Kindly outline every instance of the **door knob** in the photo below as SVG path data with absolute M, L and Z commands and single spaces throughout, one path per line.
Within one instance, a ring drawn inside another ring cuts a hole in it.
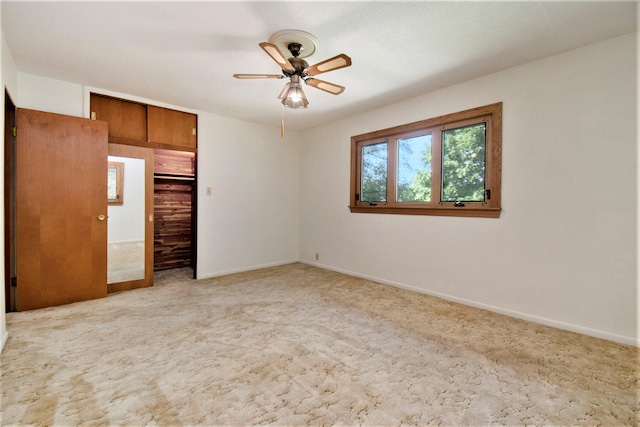
M 106 215 L 101 215 L 103 214 L 99 215 L 98 215 L 97 219 L 100 221 L 104 221 L 106 217 L 104 216 Z

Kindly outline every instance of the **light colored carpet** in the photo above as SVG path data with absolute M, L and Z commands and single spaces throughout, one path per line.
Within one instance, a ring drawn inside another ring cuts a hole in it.
M 137 241 L 135 242 L 126 242 L 112 243 L 108 244 L 107 269 L 107 283 L 109 284 L 133 280 L 143 279 L 145 273 L 144 269 L 145 255 L 144 241 Z
M 7 315 L 10 337 L 2 354 L 2 425 L 283 425 L 596 425 L 635 425 L 638 421 L 638 349 L 534 324 L 301 264 L 293 264 L 195 282 L 177 271 L 166 272 L 153 287 L 114 294 L 100 300 Z

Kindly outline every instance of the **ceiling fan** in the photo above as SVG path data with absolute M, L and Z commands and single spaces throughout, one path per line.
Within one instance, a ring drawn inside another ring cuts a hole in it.
M 310 66 L 304 58 L 310 56 L 316 51 L 318 44 L 317 39 L 312 35 L 306 32 L 298 30 L 283 30 L 272 35 L 268 42 L 259 43 L 259 46 L 282 68 L 282 74 L 234 74 L 233 77 L 240 79 L 281 78 L 289 78 L 290 80 L 283 88 L 278 98 L 282 100 L 283 105 L 292 108 L 307 108 L 308 102 L 300 84 L 302 80 L 308 85 L 332 94 L 337 95 L 344 91 L 345 87 L 318 79 L 314 77 L 319 74 L 346 67 L 351 66 L 351 58 L 343 53 Z M 293 55 L 287 59 L 282 52 L 285 48 Z

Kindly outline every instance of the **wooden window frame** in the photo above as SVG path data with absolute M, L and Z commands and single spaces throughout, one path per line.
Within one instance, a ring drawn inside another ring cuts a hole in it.
M 351 152 L 350 209 L 351 213 L 365 213 L 421 215 L 498 218 L 501 211 L 501 171 L 502 137 L 502 102 L 467 110 L 351 137 Z M 464 206 L 457 206 L 452 202 L 441 202 L 442 154 L 441 134 L 443 130 L 484 122 L 487 122 L 485 158 L 485 188 L 489 193 L 482 202 L 464 202 Z M 396 202 L 397 174 L 397 140 L 403 138 L 432 133 L 432 200 L 428 202 Z M 361 166 L 361 146 L 378 143 L 388 141 L 387 202 L 373 203 L 359 201 Z
M 124 185 L 124 162 L 116 162 L 108 161 L 108 169 L 116 169 L 116 184 L 115 182 L 116 190 L 115 188 L 116 194 L 114 199 L 112 199 L 107 196 L 108 205 L 123 205 L 123 201 L 124 197 L 123 193 Z

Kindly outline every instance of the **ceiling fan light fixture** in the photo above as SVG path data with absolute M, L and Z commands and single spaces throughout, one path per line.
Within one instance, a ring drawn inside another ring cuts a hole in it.
M 287 82 L 283 88 L 278 96 L 278 99 L 282 100 L 285 99 L 288 93 L 291 83 L 289 82 Z
M 297 109 L 307 108 L 309 103 L 302 89 L 300 82 L 300 76 L 296 75 L 293 75 L 290 82 L 281 93 L 282 103 L 285 107 Z
M 313 76 L 346 67 L 351 66 L 351 58 L 343 53 L 310 66 L 304 58 L 313 54 L 319 45 L 317 39 L 309 33 L 298 30 L 283 30 L 272 35 L 268 42 L 258 43 L 264 52 L 280 66 L 283 74 L 234 74 L 233 77 L 240 79 L 290 78 L 290 81 L 282 89 L 278 97 L 284 107 L 295 109 L 303 109 L 308 108 L 309 103 L 301 86 L 301 80 L 313 87 L 334 95 L 340 94 L 346 90 L 343 86 L 317 79 Z M 288 59 L 283 53 L 288 51 L 292 54 Z

